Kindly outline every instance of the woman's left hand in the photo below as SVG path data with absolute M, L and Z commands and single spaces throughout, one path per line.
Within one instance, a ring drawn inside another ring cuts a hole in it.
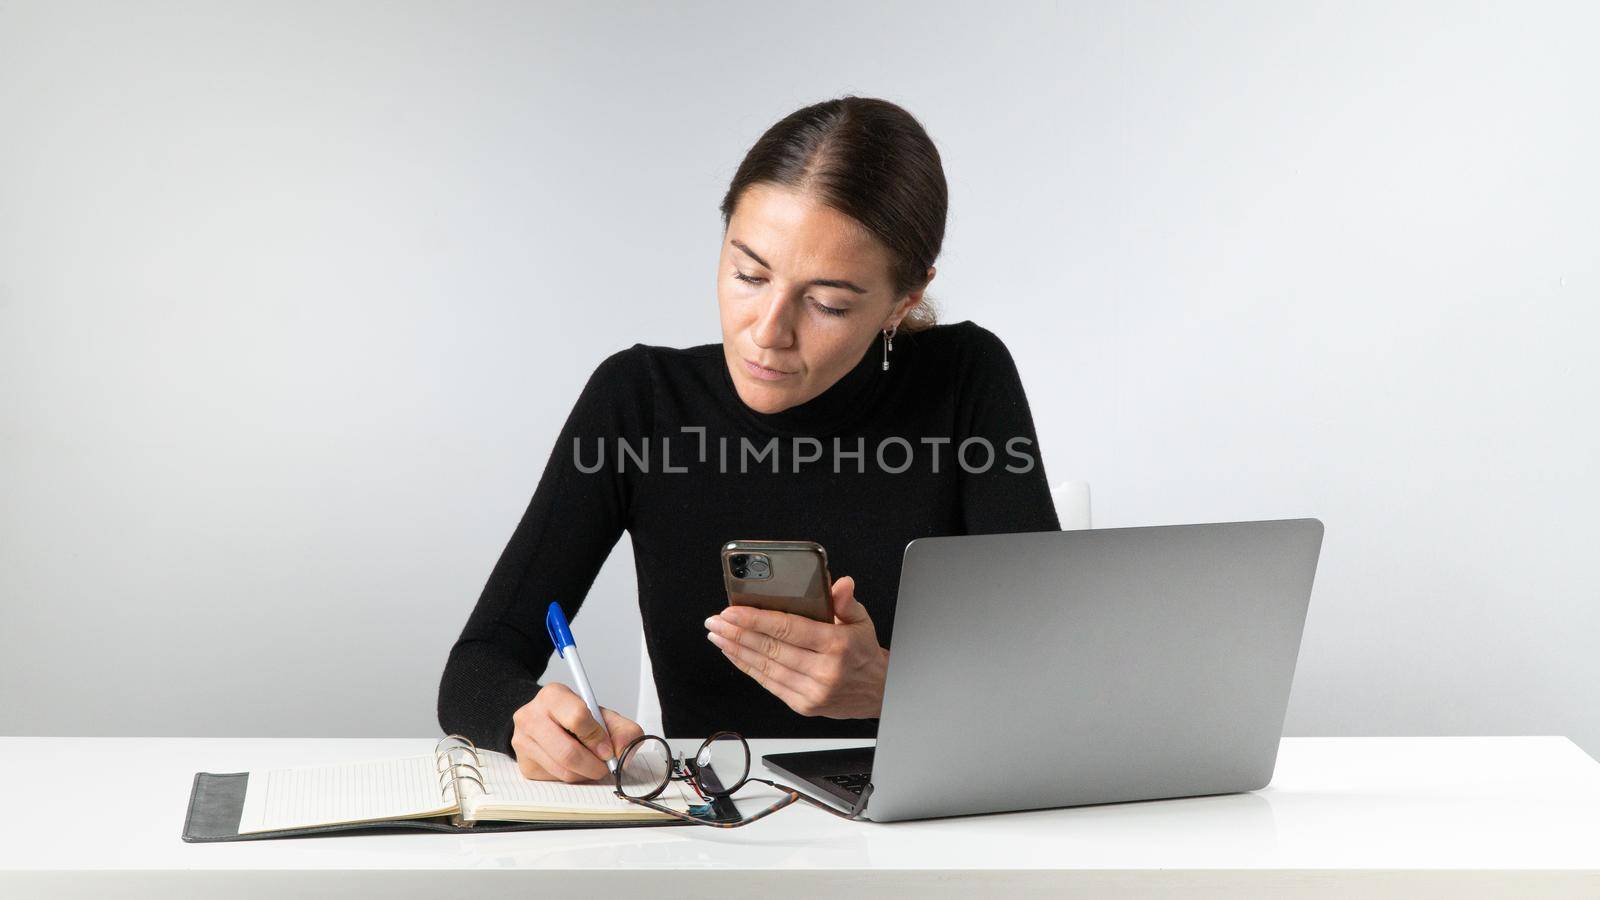
M 707 637 L 739 668 L 799 714 L 841 719 L 876 718 L 880 715 L 889 651 L 879 645 L 874 626 L 865 608 L 855 598 L 853 577 L 844 576 L 832 582 L 833 623 L 823 623 L 800 615 L 733 605 L 706 620 Z

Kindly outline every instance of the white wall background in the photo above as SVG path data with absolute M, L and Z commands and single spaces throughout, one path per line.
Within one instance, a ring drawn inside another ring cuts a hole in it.
M 0 21 L 0 732 L 75 735 L 418 735 L 435 733 L 434 692 L 445 656 L 534 487 L 561 420 L 598 359 L 636 341 L 680 346 L 717 340 L 714 285 L 721 192 L 751 141 L 793 108 L 847 92 L 894 99 L 920 118 L 942 150 L 953 201 L 934 291 L 950 321 L 972 318 L 1005 337 L 1023 370 L 1052 477 L 1090 480 L 1099 527 L 1317 515 L 1328 529 L 1287 725 L 1290 734 L 1561 733 L 1600 754 L 1600 595 L 1595 578 L 1600 222 L 1600 6 L 1575 3 L 535 4 L 3 2 Z M 637 621 L 625 538 L 576 624 L 604 703 L 631 709 Z

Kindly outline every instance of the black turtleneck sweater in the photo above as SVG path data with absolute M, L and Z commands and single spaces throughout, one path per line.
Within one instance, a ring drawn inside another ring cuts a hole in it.
M 1010 353 L 994 333 L 966 321 L 898 335 L 883 372 L 881 339 L 871 344 L 857 365 L 818 397 L 777 414 L 758 414 L 738 398 L 719 343 L 679 349 L 637 344 L 604 360 L 589 379 L 564 426 L 531 500 L 448 657 L 438 695 L 438 718 L 445 732 L 463 734 L 480 745 L 511 753 L 512 714 L 535 696 L 552 649 L 543 621 L 549 601 L 559 601 L 569 617 L 576 614 L 606 557 L 625 530 L 633 542 L 641 613 L 667 737 L 693 737 L 728 728 L 750 737 L 873 737 L 878 721 L 802 717 L 733 666 L 705 636 L 703 620 L 726 606 L 719 547 L 733 539 L 816 540 L 826 548 L 833 577 L 851 575 L 883 645 L 891 649 L 902 554 L 907 542 L 920 536 L 1059 530 L 1027 401 Z M 972 603 L 1000 603 L 1004 597 L 972 597 Z

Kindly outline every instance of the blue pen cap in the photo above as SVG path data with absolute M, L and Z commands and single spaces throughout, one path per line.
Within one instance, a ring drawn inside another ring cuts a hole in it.
M 546 618 L 547 631 L 558 654 L 564 659 L 564 648 L 573 646 L 574 643 L 567 620 L 558 602 L 552 601 L 549 605 Z

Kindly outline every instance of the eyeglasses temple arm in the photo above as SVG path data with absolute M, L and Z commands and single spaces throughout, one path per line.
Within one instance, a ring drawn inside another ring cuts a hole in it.
M 859 819 L 865 808 L 873 788 L 870 782 L 864 786 L 862 793 L 851 810 L 847 812 L 841 811 L 832 804 L 815 798 L 800 790 L 791 786 L 762 778 L 750 777 L 748 781 L 763 783 L 782 791 L 793 793 L 801 799 L 838 817 L 853 820 Z
M 851 812 L 851 818 L 859 817 L 865 810 L 868 800 L 873 791 L 873 785 L 870 781 L 865 784 L 861 793 L 856 803 Z

